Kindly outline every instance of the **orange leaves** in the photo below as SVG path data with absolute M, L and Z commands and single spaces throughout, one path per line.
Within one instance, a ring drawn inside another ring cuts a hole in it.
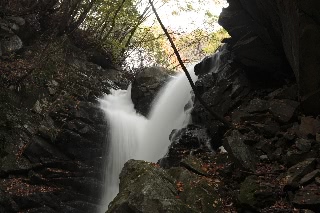
M 181 181 L 177 181 L 176 184 L 177 190 L 179 193 L 184 191 L 184 187 L 183 189 L 184 185 Z

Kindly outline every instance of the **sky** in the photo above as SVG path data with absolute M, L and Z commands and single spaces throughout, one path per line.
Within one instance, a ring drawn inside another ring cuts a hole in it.
M 193 11 L 181 12 L 178 7 L 181 6 L 186 7 L 186 0 L 172 0 L 160 7 L 161 3 L 156 4 L 157 10 L 162 21 L 166 27 L 171 29 L 175 31 L 184 32 L 189 32 L 197 28 L 203 28 L 209 30 L 219 29 L 217 22 L 211 29 L 207 29 L 204 25 L 206 11 L 209 11 L 213 15 L 219 16 L 222 10 L 222 8 L 227 6 L 226 2 L 221 3 L 220 5 L 216 5 L 213 0 L 209 0 L 204 4 L 198 4 L 199 0 L 188 0 L 194 9 L 198 11 Z M 144 24 L 151 25 L 156 17 L 151 16 L 149 20 Z M 174 15 L 175 11 L 179 11 L 178 15 Z

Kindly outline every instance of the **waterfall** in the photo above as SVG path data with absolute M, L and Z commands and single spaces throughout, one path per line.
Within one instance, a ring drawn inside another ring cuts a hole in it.
M 166 154 L 168 146 L 170 145 L 169 136 L 173 129 L 179 129 L 187 125 L 190 119 L 190 112 L 192 107 L 191 100 L 191 87 L 183 72 L 174 77 L 161 89 L 152 105 L 148 119 L 140 115 L 135 111 L 131 98 L 131 86 L 126 90 L 112 90 L 110 95 L 106 95 L 100 101 L 101 107 L 105 114 L 109 124 L 108 129 L 109 134 L 106 160 L 105 165 L 105 188 L 103 193 L 102 206 L 101 212 L 105 212 L 108 205 L 118 193 L 119 181 L 119 175 L 125 162 L 130 159 L 144 160 L 152 162 L 156 162 Z M 197 80 L 192 66 L 189 72 L 193 80 Z M 188 108 L 184 109 L 187 103 Z

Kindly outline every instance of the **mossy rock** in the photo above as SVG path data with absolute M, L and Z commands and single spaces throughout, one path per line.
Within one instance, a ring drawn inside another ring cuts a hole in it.
M 242 183 L 240 188 L 240 192 L 238 198 L 241 204 L 245 204 L 252 207 L 256 206 L 257 202 L 257 201 L 254 196 L 255 192 L 258 190 L 259 190 L 258 180 L 256 176 L 248 176 Z
M 265 182 L 258 180 L 260 179 L 256 176 L 248 176 L 242 183 L 240 188 L 240 192 L 238 196 L 238 199 L 242 207 L 258 210 L 274 204 L 275 203 L 277 198 L 275 195 L 275 186 L 274 186 L 270 183 Z
M 107 212 L 137 212 L 152 213 L 163 212 L 174 213 L 178 212 L 189 213 L 199 212 L 182 202 L 182 201 L 178 196 L 178 191 L 176 190 L 175 181 L 166 171 L 160 168 L 155 164 L 143 161 L 129 160 L 125 165 L 120 175 L 120 191 L 116 197 L 111 203 Z

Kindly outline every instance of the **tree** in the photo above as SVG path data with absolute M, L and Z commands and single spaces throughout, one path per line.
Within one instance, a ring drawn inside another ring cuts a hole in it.
M 217 29 L 217 17 L 208 11 L 204 5 L 207 4 L 206 1 L 200 0 L 187 0 L 183 1 L 166 1 L 166 4 L 175 9 L 173 10 L 174 16 L 184 13 L 189 13 L 194 14 L 203 13 L 204 22 L 191 24 L 188 28 L 193 30 L 167 28 L 179 51 L 184 63 L 193 63 L 199 61 L 205 56 L 213 53 L 221 44 L 221 39 L 228 37 L 228 35 L 226 31 L 222 29 Z M 179 69 L 179 64 L 169 43 L 159 25 L 149 20 L 149 23 L 140 25 L 137 30 L 128 49 L 126 56 L 130 57 L 129 64 L 137 54 L 130 54 L 137 51 L 144 52 L 144 58 L 147 54 L 148 64 L 153 64 L 163 66 L 170 69 Z M 159 2 L 157 8 L 160 8 L 164 5 Z M 146 63 L 140 62 L 142 63 L 136 63 L 138 66 Z M 220 4 L 219 1 L 215 1 L 215 2 Z

